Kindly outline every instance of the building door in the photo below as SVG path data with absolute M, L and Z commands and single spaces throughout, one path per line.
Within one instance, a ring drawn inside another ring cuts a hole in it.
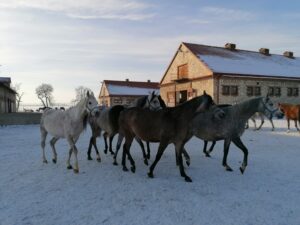
M 183 90 L 176 93 L 176 104 L 180 104 L 186 101 L 187 101 L 187 90 Z

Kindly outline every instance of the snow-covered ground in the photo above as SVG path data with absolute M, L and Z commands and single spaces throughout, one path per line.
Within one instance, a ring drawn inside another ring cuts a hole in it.
M 6 225 L 35 224 L 39 225 L 58 224 L 111 224 L 115 225 L 170 224 L 222 224 L 255 225 L 259 224 L 268 225 L 295 225 L 300 223 L 300 134 L 293 129 L 290 133 L 286 133 L 286 120 L 275 121 L 276 131 L 270 132 L 270 124 L 266 121 L 262 131 L 247 130 L 242 138 L 249 151 L 249 164 L 244 174 L 240 174 L 239 169 L 242 159 L 242 152 L 232 145 L 229 153 L 228 162 L 235 172 L 226 172 L 221 165 L 223 153 L 221 141 L 217 144 L 211 158 L 205 158 L 202 152 L 203 142 L 195 138 L 191 139 L 186 146 L 191 156 L 192 161 L 190 167 L 186 169 L 187 174 L 193 179 L 193 183 L 187 183 L 180 177 L 178 168 L 176 167 L 173 146 L 169 146 L 154 172 L 155 179 L 148 178 L 146 174 L 149 169 L 143 164 L 142 153 L 135 142 L 131 150 L 137 166 L 137 173 L 124 172 L 118 167 L 112 165 L 112 157 L 103 153 L 103 141 L 98 138 L 98 145 L 101 150 L 102 162 L 86 160 L 86 153 L 90 131 L 89 127 L 78 141 L 80 173 L 77 175 L 66 169 L 66 162 L 68 145 L 64 139 L 57 142 L 58 164 L 51 163 L 52 151 L 47 144 L 47 158 L 50 163 L 46 164 L 42 163 L 39 132 L 39 126 L 14 126 L 0 127 L 0 224 Z M 157 144 L 151 144 L 152 150 L 152 161 L 157 149 Z

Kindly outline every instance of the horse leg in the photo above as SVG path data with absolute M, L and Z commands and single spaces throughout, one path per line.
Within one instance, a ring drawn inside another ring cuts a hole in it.
M 163 154 L 164 151 L 168 145 L 168 141 L 164 141 L 162 139 L 159 145 L 157 153 L 154 161 L 150 167 L 149 169 L 148 176 L 148 177 L 153 178 L 153 172 L 155 168 L 156 165 L 160 159 Z
M 91 150 L 93 145 L 93 140 L 94 136 L 91 136 L 90 138 L 89 145 L 87 153 L 87 158 L 88 160 L 92 160 L 91 154 Z
M 245 129 L 248 129 L 249 127 L 249 122 L 248 120 L 245 124 Z
M 112 149 L 112 142 L 115 135 L 113 135 L 109 137 L 109 152 L 112 154 L 110 155 L 114 155 L 114 153 Z
M 257 130 L 257 127 L 255 118 L 251 117 L 251 119 L 254 124 L 254 130 Z
M 216 143 L 216 141 L 212 141 L 212 146 L 211 144 L 209 151 L 208 149 L 208 154 L 210 154 L 213 150 Z M 209 156 L 210 158 L 210 155 Z
M 117 147 L 116 145 L 116 150 L 113 157 L 114 160 L 113 165 L 118 165 L 117 160 L 117 158 L 118 152 L 121 146 L 121 144 L 123 140 L 124 136 L 123 136 L 119 134 L 118 138 Z
M 287 117 L 287 122 L 288 128 L 287 132 L 290 132 L 290 121 Z
M 42 151 L 43 163 L 48 163 L 48 162 L 45 155 L 45 143 L 47 135 L 47 131 L 43 128 L 41 126 L 40 130 L 41 134 L 41 143 Z
M 243 151 L 244 155 L 244 157 L 242 165 L 240 168 L 241 173 L 243 174 L 245 170 L 247 165 L 248 151 L 248 150 L 242 142 L 240 138 L 237 138 L 232 140 L 235 145 Z
M 131 144 L 133 140 L 134 137 L 128 136 L 125 138 L 125 142 L 123 146 L 123 150 L 122 161 L 123 171 L 128 171 L 127 167 L 126 166 L 126 155 L 127 155 L 129 160 L 131 164 L 131 170 L 134 174 L 135 170 L 135 163 L 132 157 L 131 158 L 130 150 Z
M 272 126 L 272 131 L 276 130 L 275 129 L 272 118 L 269 119 L 269 120 Z
M 264 116 L 261 116 L 261 123 L 259 127 L 258 126 L 257 130 L 260 130 L 264 123 Z
M 147 159 L 150 159 L 150 142 L 147 141 L 146 143 L 147 149 Z
M 137 137 L 135 137 L 136 142 L 137 141 L 140 146 L 142 150 L 144 160 L 144 164 L 147 165 L 148 165 L 148 161 L 144 146 L 144 145 L 141 139 Z
M 96 141 L 97 137 L 93 137 L 92 144 L 93 145 L 96 152 L 97 158 L 95 159 L 99 162 L 101 162 L 101 158 L 98 150 Z
M 107 142 L 107 138 L 108 134 L 105 132 L 103 135 L 103 137 L 105 145 L 104 153 L 107 154 L 108 146 Z
M 228 166 L 227 162 L 227 158 L 228 154 L 231 141 L 230 139 L 225 139 L 224 142 L 224 152 L 222 165 L 225 167 L 226 171 L 234 171 L 231 169 L 232 168 Z
M 297 123 L 297 120 L 294 120 L 295 126 L 297 130 L 298 132 L 299 130 Z
M 69 153 L 67 161 L 67 169 L 73 169 L 72 164 L 71 166 L 70 161 L 73 150 L 71 147 L 69 150 Z
M 53 152 L 53 160 L 52 158 L 53 163 L 56 163 L 57 161 L 57 153 L 55 148 L 55 144 L 59 138 L 53 137 L 50 142 L 51 147 Z
M 188 182 L 192 182 L 192 179 L 188 176 L 186 174 L 184 170 L 183 161 L 182 155 L 183 151 L 183 147 L 184 143 L 177 143 L 175 146 L 176 152 L 178 156 L 179 164 L 180 175 L 185 178 L 185 181 Z
M 190 157 L 185 148 L 183 148 L 182 152 L 184 157 L 185 157 L 186 162 L 187 166 L 190 166 Z
M 77 159 L 78 150 L 75 144 L 77 142 L 75 141 L 74 141 L 72 137 L 69 136 L 68 138 L 68 142 L 72 150 L 72 151 L 71 154 L 69 153 L 69 160 L 70 158 L 70 154 L 71 156 L 72 152 L 74 153 L 75 160 L 75 164 L 73 169 L 74 173 L 79 173 L 78 158 Z
M 204 140 L 203 153 L 204 153 L 206 157 L 210 157 L 210 155 L 208 154 L 206 150 L 207 148 L 208 141 Z

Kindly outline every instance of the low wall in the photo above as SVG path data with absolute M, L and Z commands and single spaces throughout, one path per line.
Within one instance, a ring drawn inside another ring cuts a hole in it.
M 19 113 L 0 113 L 0 125 L 19 125 L 34 124 L 38 124 L 40 123 L 41 115 L 42 115 L 41 113 L 21 112 Z

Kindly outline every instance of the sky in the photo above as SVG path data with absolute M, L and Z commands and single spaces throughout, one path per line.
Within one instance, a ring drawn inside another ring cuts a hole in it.
M 79 86 L 89 87 L 98 96 L 103 79 L 146 81 L 148 79 L 159 82 L 181 42 L 188 42 L 208 45 L 221 46 L 228 42 L 235 43 L 237 48 L 257 51 L 261 47 L 270 48 L 270 53 L 281 54 L 286 50 L 293 51 L 296 57 L 300 55 L 300 1 L 247 0 L 189 0 L 185 1 L 169 0 L 76 0 L 0 0 L 0 77 L 11 77 L 13 84 L 21 83 L 20 91 L 24 93 L 22 100 L 24 104 L 35 104 L 40 102 L 35 93 L 36 87 L 43 83 L 51 84 L 54 89 L 53 95 L 55 103 L 68 103 L 75 98 L 75 88 Z

